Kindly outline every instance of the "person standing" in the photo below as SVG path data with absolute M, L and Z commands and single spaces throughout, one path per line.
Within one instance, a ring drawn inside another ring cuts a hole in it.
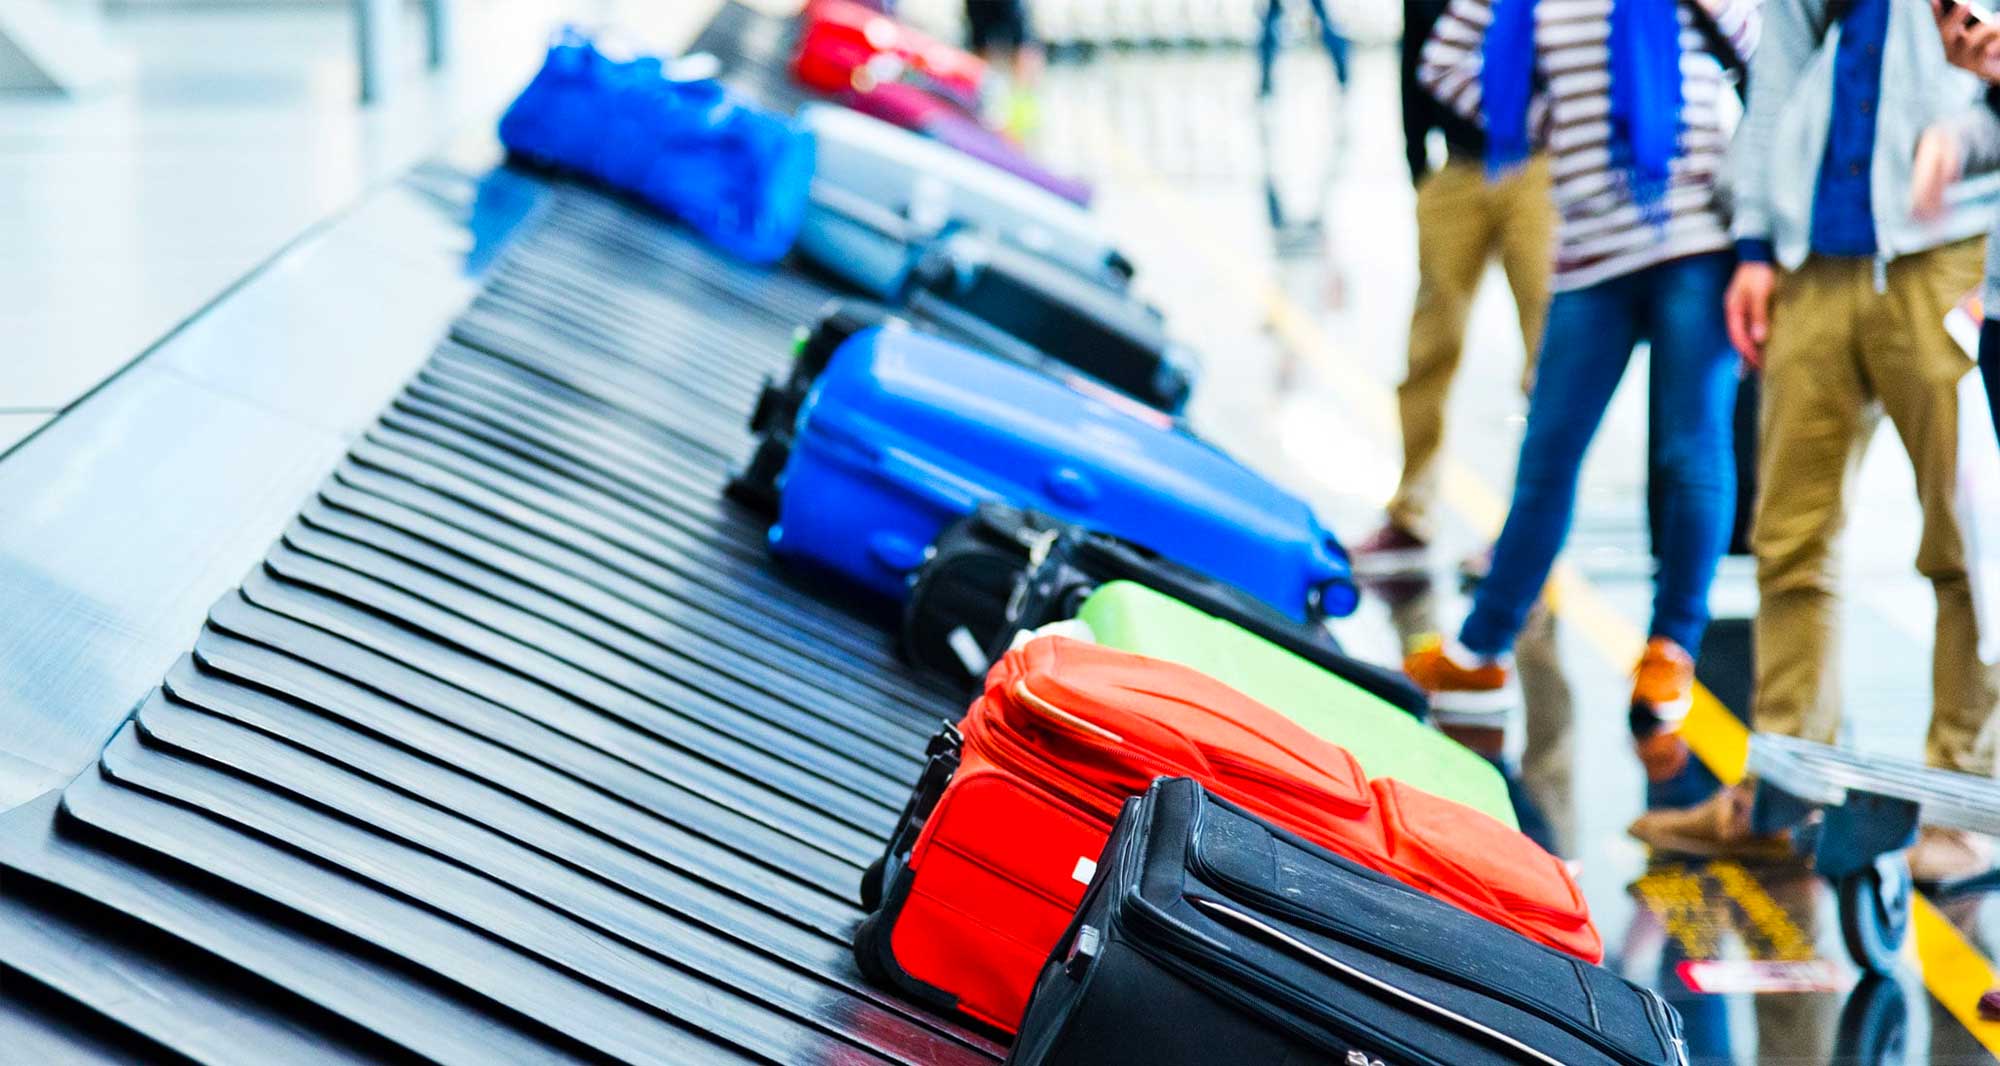
M 1419 78 L 1439 99 L 1485 125 L 1488 169 L 1504 172 L 1527 161 L 1532 138 L 1548 145 L 1559 225 L 1551 304 L 1533 386 L 1512 503 L 1485 580 L 1455 641 L 1429 640 L 1411 651 L 1405 670 L 1447 712 L 1504 714 L 1516 701 L 1509 653 L 1569 531 L 1582 459 L 1637 343 L 1650 342 L 1657 471 L 1664 503 L 1650 638 L 1635 673 L 1629 722 L 1650 780 L 1666 780 L 1686 765 L 1687 751 L 1677 732 L 1692 702 L 1694 649 L 1708 620 L 1707 592 L 1728 537 L 1734 503 L 1731 419 L 1738 375 L 1718 311 L 1734 260 L 1717 182 L 1725 147 L 1717 101 L 1727 89 L 1723 67 L 1708 50 L 1705 18 L 1738 56 L 1754 53 L 1760 28 L 1757 0 L 1561 0 L 1452 0 L 1424 48 Z
M 1005 69 L 1008 78 L 995 120 L 1012 135 L 1019 137 L 1032 133 L 1040 121 L 1037 91 L 1045 63 L 1043 48 L 1033 29 L 1029 0 L 964 0 L 968 47 L 996 69 Z
M 1417 195 L 1418 289 L 1410 326 L 1407 373 L 1396 394 L 1405 457 L 1398 486 L 1388 505 L 1386 525 L 1353 548 L 1356 575 L 1372 578 L 1395 577 L 1424 570 L 1435 531 L 1432 518 L 1449 391 L 1461 359 L 1471 307 L 1489 262 L 1498 258 L 1513 294 L 1525 353 L 1524 389 L 1532 379 L 1548 303 L 1556 221 L 1547 157 L 1541 154 L 1495 181 L 1487 181 L 1484 137 L 1477 124 L 1435 100 L 1418 80 L 1424 44 L 1447 6 L 1447 0 L 1406 0 L 1402 54 L 1402 112 L 1407 162 Z M 1432 167 L 1428 141 L 1435 130 L 1446 148 L 1443 164 Z
M 1932 710 L 1925 754 L 1932 766 L 1985 775 L 1994 768 L 1976 742 L 2000 699 L 2000 671 L 1982 663 L 1964 527 L 1958 508 L 1959 384 L 1972 362 L 1945 328 L 1946 314 L 1982 277 L 1981 236 L 1991 222 L 1991 205 L 1967 196 L 1920 219 L 1915 187 L 1958 152 L 1955 132 L 1976 101 L 1975 81 L 1949 66 L 1927 8 L 1891 0 L 1788 0 L 1767 7 L 1765 41 L 1752 66 L 1752 97 L 1733 152 L 1740 265 L 1730 287 L 1727 312 L 1733 344 L 1764 375 L 1759 466 L 1763 486 L 1751 532 L 1760 591 L 1751 722 L 1755 730 L 1835 743 L 1842 709 L 1837 545 L 1847 518 L 1847 484 L 1877 423 L 1875 405 L 1888 415 L 1912 464 L 1924 520 L 1916 567 L 1930 580 L 1936 600 Z M 1696 809 L 1649 814 L 1632 827 L 1641 840 L 1711 852 L 1753 845 L 1748 820 L 1753 785 L 1727 789 Z M 1930 881 L 1976 872 L 1991 862 L 1982 838 L 1927 826 L 1908 855 L 1914 877 Z
M 1274 70 L 1279 50 L 1284 9 L 1283 0 L 1265 0 L 1260 16 L 1258 45 L 1259 75 L 1258 97 L 1267 100 L 1273 94 Z M 1320 39 L 1333 65 L 1337 83 L 1343 90 L 1349 84 L 1349 42 L 1341 33 L 1326 6 L 1325 0 L 1308 0 Z

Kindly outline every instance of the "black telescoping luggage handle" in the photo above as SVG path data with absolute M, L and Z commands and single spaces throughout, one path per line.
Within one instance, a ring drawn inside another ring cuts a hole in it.
M 961 759 L 963 736 L 955 723 L 941 720 L 939 730 L 928 743 L 925 752 L 927 760 L 918 782 L 893 831 L 885 853 L 894 856 L 907 855 L 956 771 Z

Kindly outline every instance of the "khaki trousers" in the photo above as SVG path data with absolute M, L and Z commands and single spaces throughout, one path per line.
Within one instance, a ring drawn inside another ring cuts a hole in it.
M 1516 173 L 1490 182 L 1480 161 L 1454 159 L 1424 178 L 1417 190 L 1419 284 L 1410 331 L 1407 377 L 1397 389 L 1405 459 L 1399 486 L 1387 509 L 1393 523 L 1428 540 L 1435 534 L 1430 515 L 1435 497 L 1448 394 L 1461 358 L 1470 309 L 1489 260 L 1498 257 L 1514 296 L 1527 357 L 1524 381 L 1531 377 L 1549 301 L 1556 221 L 1548 159 L 1538 156 Z
M 1872 261 L 1814 257 L 1780 281 L 1774 303 L 1764 373 L 1759 467 L 1761 492 L 1752 533 L 1761 599 L 1756 625 L 1755 729 L 1834 743 L 1842 711 L 1838 622 L 1838 543 L 1847 517 L 1847 487 L 1882 410 L 1891 421 L 1913 465 L 1924 524 L 1915 566 L 1932 584 L 1937 601 L 1932 710 L 1925 755 L 1933 766 L 1990 775 L 1991 751 L 1976 751 L 1977 741 L 2000 699 L 2000 670 L 1981 664 L 1964 540 L 1955 501 L 1959 447 L 1958 381 L 1974 364 L 1942 327 L 1947 310 L 1982 279 L 1982 242 L 1976 239 L 1892 261 L 1879 293 Z

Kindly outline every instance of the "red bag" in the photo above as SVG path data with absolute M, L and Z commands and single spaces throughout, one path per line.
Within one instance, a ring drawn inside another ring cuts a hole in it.
M 1193 776 L 1213 792 L 1348 858 L 1551 946 L 1596 963 L 1603 949 L 1580 891 L 1558 859 L 1484 814 L 1387 779 L 1370 783 L 1350 754 L 1210 677 L 1184 667 L 1065 638 L 1045 636 L 1007 654 L 988 674 L 985 690 L 958 727 L 963 739 L 956 763 L 905 860 L 887 873 L 881 908 L 857 934 L 856 955 L 864 970 L 942 1009 L 953 1009 L 1010 1032 L 1016 1029 L 1037 975 L 1078 906 L 1121 804 L 1161 776 Z M 911 807 L 919 817 L 927 800 L 920 794 Z
M 923 87 L 968 110 L 978 110 L 988 65 L 977 56 L 929 37 L 853 0 L 814 0 L 802 13 L 799 45 L 793 59 L 793 74 L 801 84 L 823 93 L 866 92 L 879 83 L 903 81 Z

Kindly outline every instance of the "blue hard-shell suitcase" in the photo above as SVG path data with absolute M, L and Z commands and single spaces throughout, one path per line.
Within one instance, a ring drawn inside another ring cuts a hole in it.
M 1347 614 L 1357 600 L 1345 551 L 1302 502 L 1211 445 L 1176 428 L 1172 418 L 1079 377 L 1067 382 L 909 330 L 875 328 L 857 333 L 837 348 L 798 416 L 793 446 L 779 477 L 778 518 L 770 532 L 771 549 L 781 558 L 823 567 L 896 602 L 906 596 L 908 579 L 944 526 L 987 500 L 1032 507 L 1139 544 L 1240 587 L 1296 619 Z

